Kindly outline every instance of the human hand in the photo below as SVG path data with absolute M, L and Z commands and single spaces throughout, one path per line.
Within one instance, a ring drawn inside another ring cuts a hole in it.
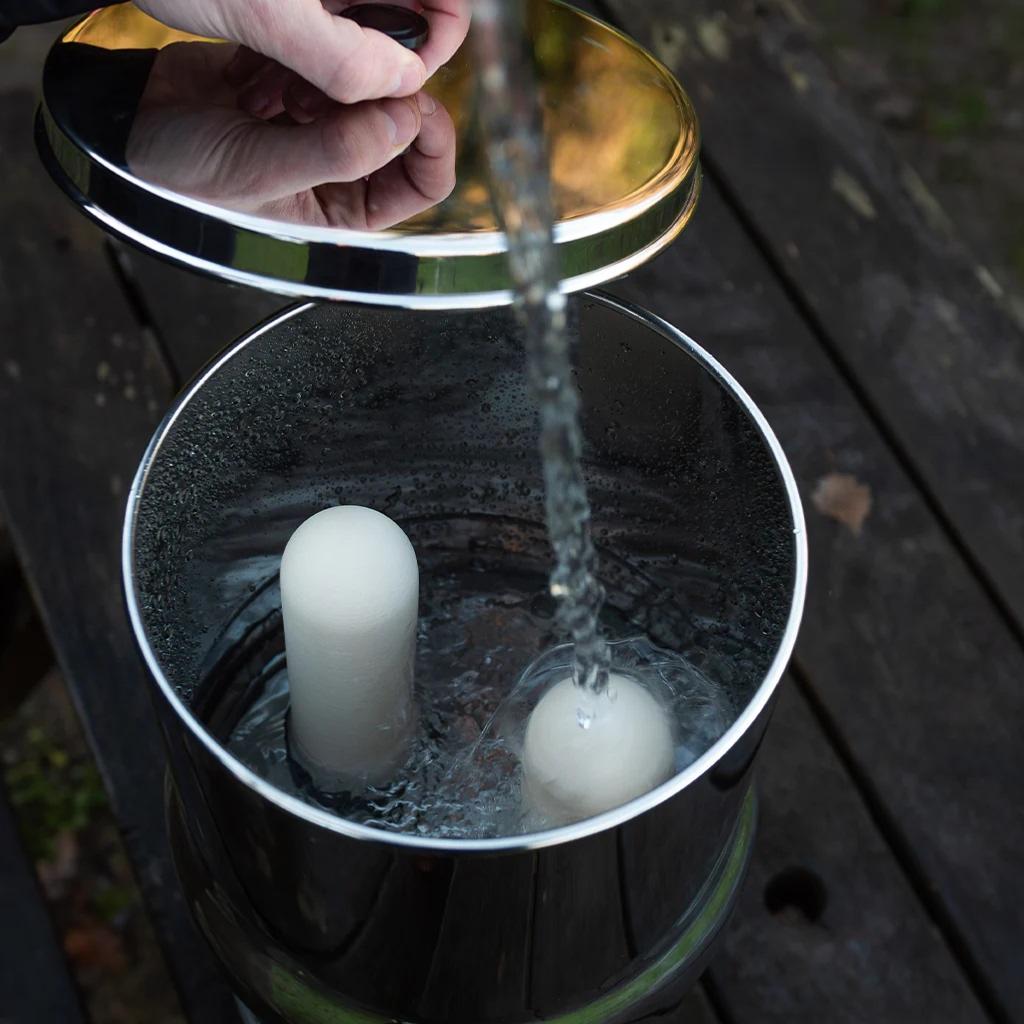
M 232 57 L 232 48 L 222 44 L 193 42 L 171 44 L 158 52 L 127 143 L 127 163 L 134 174 L 149 182 L 226 208 L 296 224 L 374 230 L 392 226 L 444 200 L 455 184 L 455 129 L 446 109 L 423 92 L 409 98 L 386 98 L 347 106 L 334 104 L 313 124 L 279 124 L 259 119 L 239 109 L 237 91 L 225 80 L 224 69 Z
M 414 53 L 380 32 L 362 28 L 352 20 L 334 15 L 352 4 L 347 0 L 138 0 L 139 7 L 163 23 L 191 33 L 230 40 L 242 44 L 227 74 L 233 85 L 249 84 L 241 99 L 246 109 L 258 116 L 273 117 L 285 107 L 285 98 L 295 93 L 315 101 L 317 92 L 334 101 L 351 104 L 369 99 L 412 96 L 420 90 L 427 78 L 456 52 L 468 33 L 471 0 L 424 0 L 422 6 L 414 0 L 389 0 L 417 10 L 429 21 L 429 37 L 421 49 Z M 288 106 L 302 110 L 302 102 L 291 102 Z

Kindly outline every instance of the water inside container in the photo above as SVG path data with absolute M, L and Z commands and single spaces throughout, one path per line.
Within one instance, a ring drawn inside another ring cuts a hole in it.
M 470 671 L 486 705 L 469 711 L 479 729 L 528 664 L 567 637 L 555 627 L 547 580 L 552 555 L 544 523 L 543 481 L 536 452 L 536 409 L 528 393 L 521 336 L 507 312 L 425 315 L 323 306 L 300 310 L 254 336 L 221 363 L 176 415 L 148 467 L 131 541 L 139 608 L 154 655 L 187 711 L 223 743 L 261 692 L 282 649 L 275 575 L 288 537 L 306 517 L 332 504 L 361 504 L 386 512 L 408 532 L 420 560 L 426 644 L 442 644 L 444 632 L 465 634 L 466 647 L 436 680 L 469 689 Z M 756 425 L 726 386 L 683 345 L 611 304 L 590 298 L 580 302 L 576 381 L 583 395 L 583 454 L 601 582 L 608 594 L 600 622 L 610 641 L 642 635 L 659 648 L 676 652 L 723 694 L 731 723 L 763 681 L 784 633 L 793 585 L 792 518 L 776 464 Z M 429 606 L 453 601 L 460 588 L 479 596 L 442 619 Z M 503 639 L 494 645 L 478 620 L 502 613 Z M 496 832 L 520 827 L 504 820 L 480 825 Z M 487 657 L 502 668 L 488 684 Z M 397 809 L 382 826 L 402 823 Z M 432 679 L 421 665 L 418 687 Z
M 232 626 L 238 639 L 226 646 L 217 681 L 220 695 L 209 715 L 230 752 L 260 776 L 285 791 L 356 822 L 391 831 L 446 838 L 487 838 L 540 830 L 552 824 L 525 810 L 520 795 L 521 758 L 526 721 L 547 687 L 572 673 L 572 652 L 555 620 L 555 603 L 549 593 L 547 553 L 542 531 L 526 524 L 483 518 L 468 522 L 449 521 L 443 525 L 449 541 L 444 546 L 421 545 L 421 596 L 415 688 L 419 725 L 406 762 L 386 787 L 359 787 L 342 794 L 324 794 L 289 756 L 287 736 L 288 684 L 276 577 L 266 580 Z M 634 566 L 612 559 L 607 586 L 610 595 L 602 613 L 601 632 L 617 639 L 609 645 L 612 667 L 641 681 L 665 708 L 674 726 L 676 772 L 686 767 L 722 734 L 734 715 L 727 691 L 697 666 L 702 653 L 694 647 L 691 659 L 662 647 L 639 631 L 651 628 L 664 643 L 678 643 L 683 624 L 670 611 L 652 619 L 636 601 L 650 590 Z M 423 535 L 427 524 L 405 523 L 414 540 Z M 440 523 L 429 523 L 436 536 Z
M 186 707 L 223 743 L 272 682 L 283 648 L 275 574 L 289 534 L 309 515 L 332 504 L 362 504 L 385 511 L 409 533 L 420 563 L 423 612 L 418 688 L 449 686 L 461 702 L 434 742 L 455 758 L 454 741 L 472 744 L 530 662 L 567 639 L 556 626 L 547 577 L 551 563 L 536 442 L 535 408 L 527 395 L 521 340 L 509 316 L 490 313 L 432 317 L 316 306 L 285 319 L 238 350 L 179 411 L 148 471 L 132 541 L 141 613 L 157 660 Z M 727 389 L 682 347 L 643 323 L 594 300 L 581 303 L 577 381 L 583 393 L 584 457 L 601 582 L 608 594 L 600 625 L 610 641 L 641 636 L 660 649 L 676 652 L 720 693 L 730 724 L 763 680 L 783 634 L 792 586 L 792 520 L 774 461 L 755 425 Z M 452 821 L 420 821 L 397 799 L 379 824 L 456 835 Z M 495 802 L 474 829 L 491 834 L 521 829 Z M 424 663 L 438 651 L 440 672 Z

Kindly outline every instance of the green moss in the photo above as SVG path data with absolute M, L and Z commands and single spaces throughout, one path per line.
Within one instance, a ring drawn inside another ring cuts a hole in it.
M 984 93 L 978 88 L 968 87 L 949 97 L 935 100 L 926 110 L 926 125 L 929 133 L 940 139 L 948 141 L 967 135 L 980 133 L 987 128 L 991 120 L 991 113 Z
M 961 0 L 903 0 L 900 10 L 900 15 L 909 20 L 922 19 L 933 19 L 956 14 L 961 6 Z
M 40 728 L 34 726 L 26 733 L 19 759 L 7 769 L 6 783 L 23 832 L 23 838 L 31 856 L 38 861 L 53 857 L 55 838 L 64 831 L 79 832 L 91 822 L 96 812 L 106 806 L 105 792 L 97 770 L 91 762 L 71 757 L 65 749 L 51 741 Z
M 90 901 L 99 916 L 107 923 L 113 924 L 128 911 L 134 908 L 136 901 L 136 897 L 133 889 L 126 885 L 121 885 L 114 883 L 109 883 L 97 887 L 91 894 Z

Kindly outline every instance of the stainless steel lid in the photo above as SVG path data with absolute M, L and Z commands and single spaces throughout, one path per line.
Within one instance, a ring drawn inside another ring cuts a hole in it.
M 272 148 L 224 146 L 226 118 L 236 124 L 241 113 L 220 72 L 231 45 L 167 29 L 128 3 L 95 11 L 58 39 L 47 61 L 36 137 L 45 163 L 57 182 L 105 229 L 167 259 L 234 281 L 287 295 L 412 308 L 492 307 L 511 301 L 504 240 L 490 203 L 485 161 L 474 114 L 473 71 L 467 44 L 431 79 L 426 88 L 451 117 L 456 183 L 451 195 L 432 206 L 425 197 L 398 207 L 403 218 L 378 230 L 367 230 L 365 217 L 352 216 L 345 192 L 364 184 L 323 181 L 323 168 L 307 182 L 295 173 L 307 137 L 297 125 L 281 124 Z M 691 103 L 670 73 L 640 47 L 607 25 L 555 0 L 539 0 L 531 11 L 531 27 L 543 97 L 565 291 L 582 290 L 620 275 L 660 252 L 688 223 L 699 191 L 698 129 Z

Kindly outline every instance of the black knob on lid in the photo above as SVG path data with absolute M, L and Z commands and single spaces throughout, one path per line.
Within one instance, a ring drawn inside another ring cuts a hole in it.
M 429 29 L 426 19 L 413 10 L 392 4 L 368 3 L 355 5 L 340 12 L 340 16 L 351 19 L 362 27 L 380 31 L 409 49 L 416 50 L 426 41 Z

